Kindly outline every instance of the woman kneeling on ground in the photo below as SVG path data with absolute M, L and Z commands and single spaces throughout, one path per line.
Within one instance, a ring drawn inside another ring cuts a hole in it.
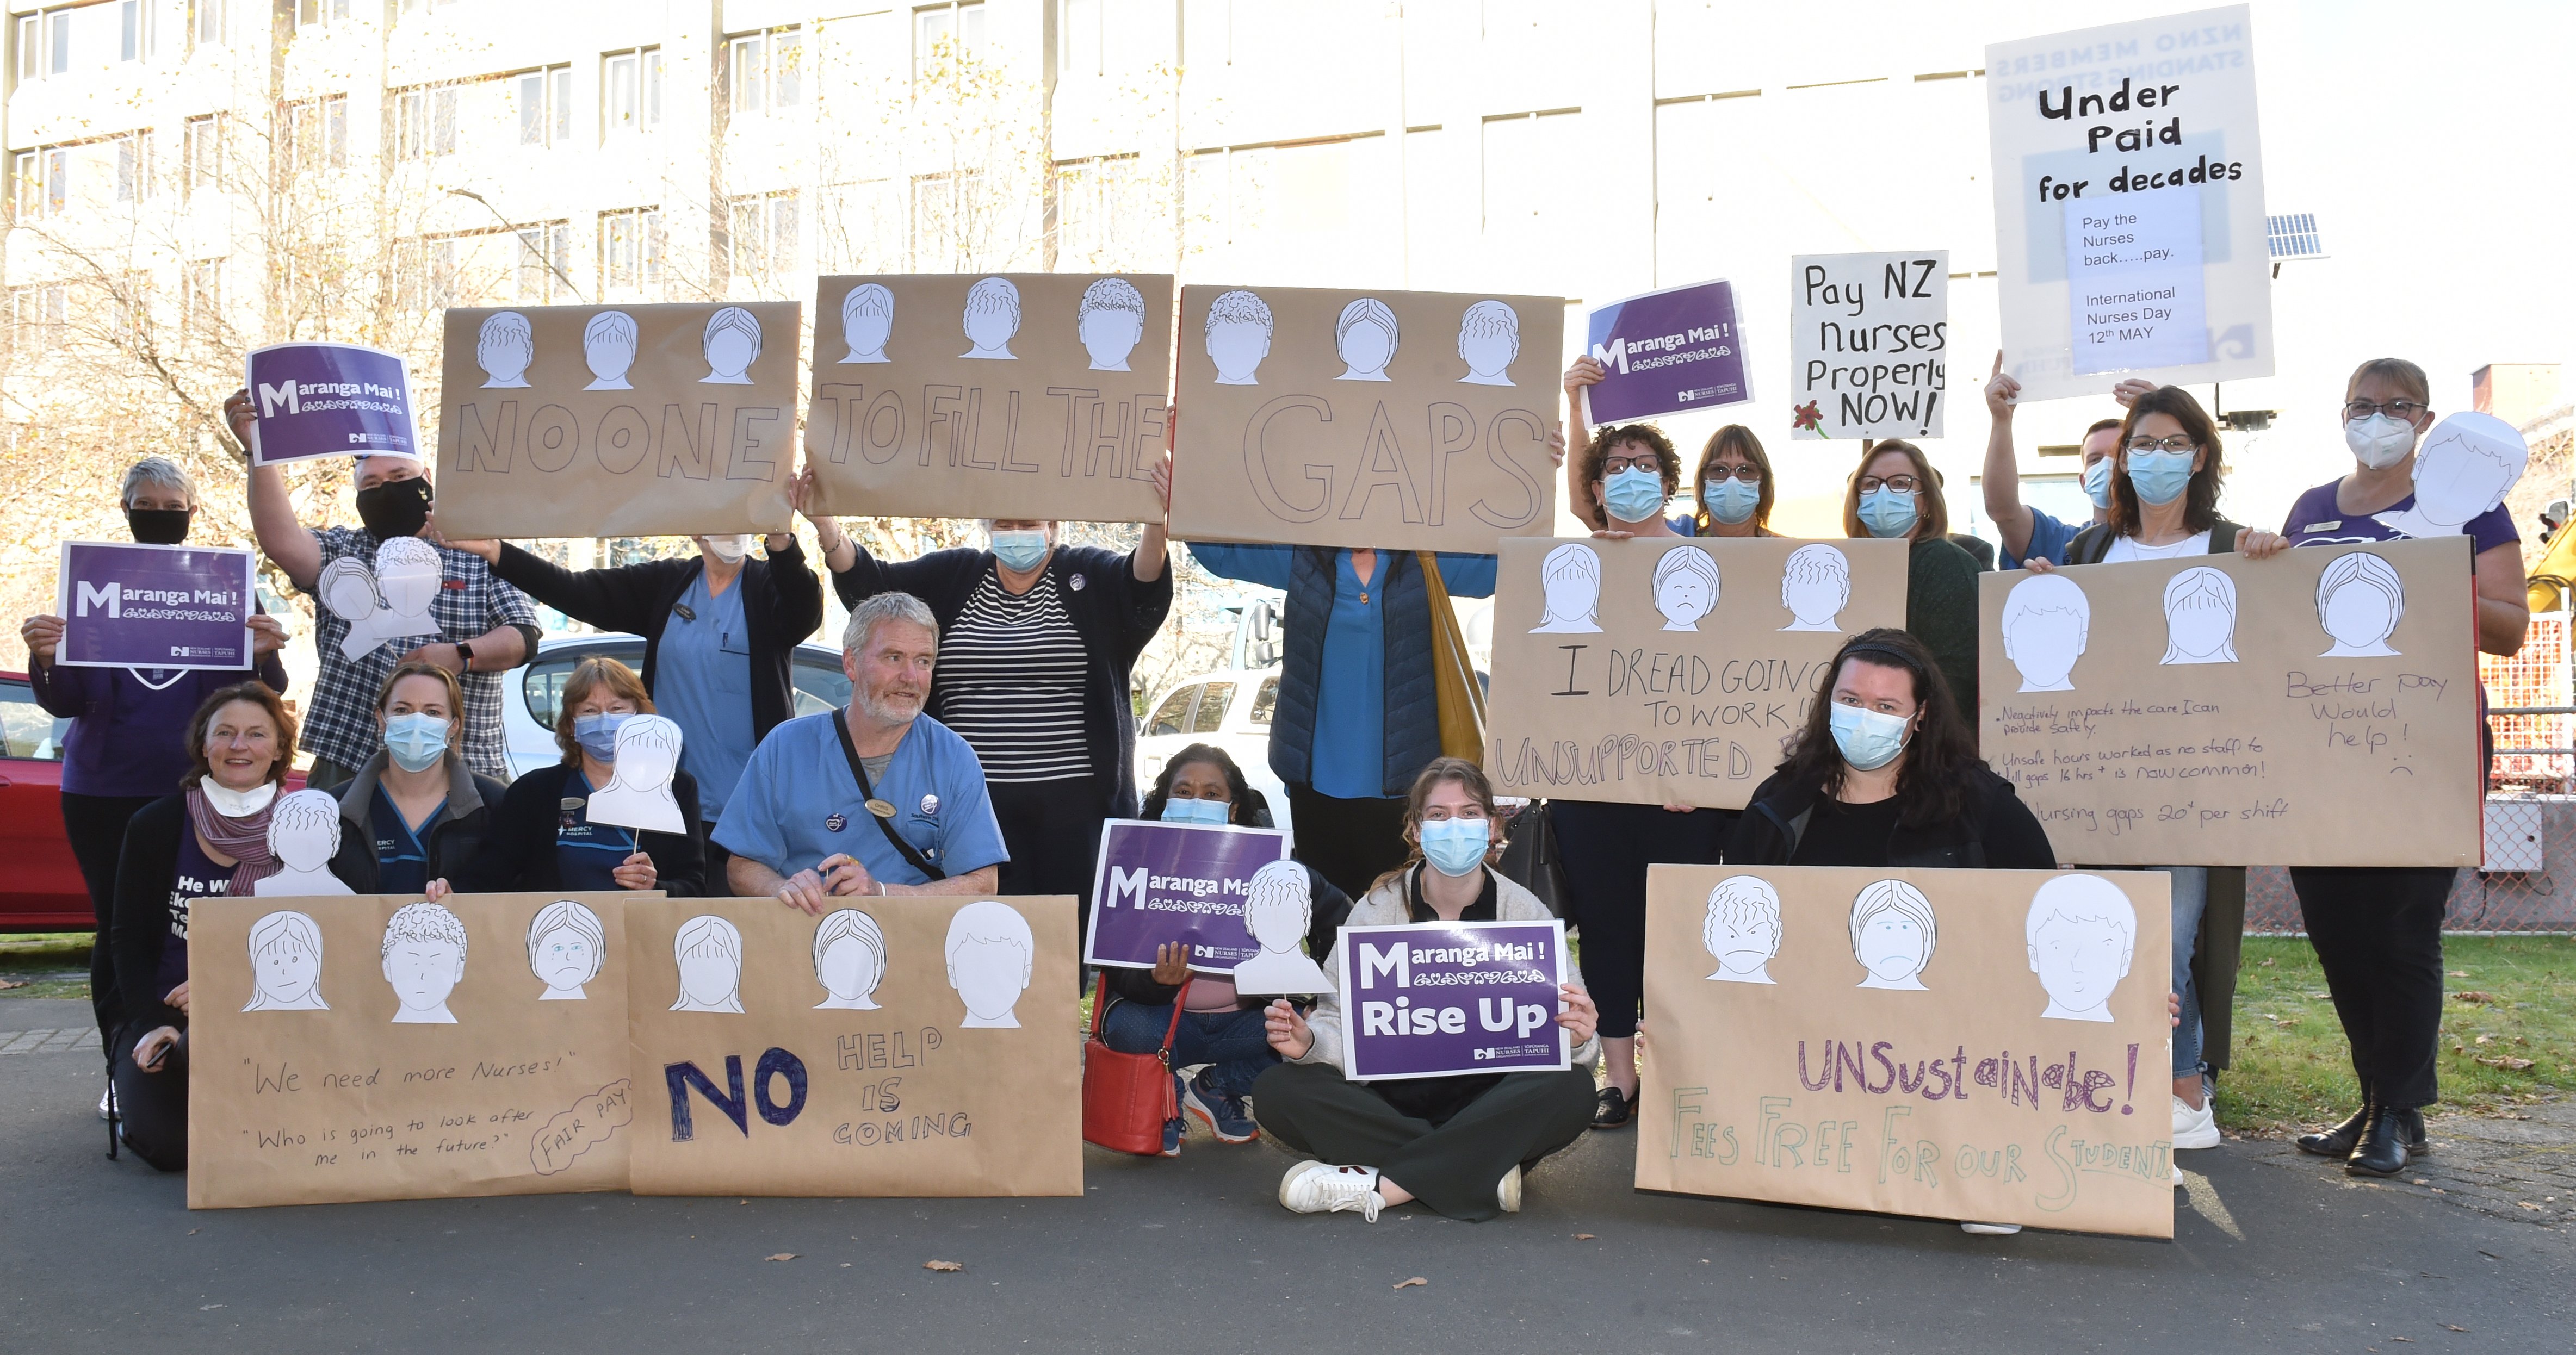
M 1268 1043 L 1287 1061 L 1260 1075 L 1252 1093 L 1261 1127 L 1286 1147 L 1317 1156 L 1291 1167 L 1280 1185 L 1281 1204 L 1300 1214 L 1354 1210 L 1373 1222 L 1382 1208 L 1418 1200 L 1447 1217 L 1478 1222 L 1519 1209 L 1523 1176 L 1542 1159 L 1572 1144 L 1591 1122 L 1595 1099 L 1589 1068 L 1598 1060 L 1597 1012 L 1569 958 L 1558 1021 L 1575 1041 L 1569 1070 L 1466 1075 L 1372 1082 L 1347 1080 L 1341 1072 L 1344 1014 L 1338 995 L 1325 994 L 1310 1018 L 1282 999 L 1269 1005 Z M 1445 756 L 1430 763 L 1411 786 L 1403 828 L 1411 859 L 1379 880 L 1350 913 L 1351 927 L 1466 921 L 1548 921 L 1553 916 L 1537 898 L 1491 868 L 1503 849 L 1491 786 L 1480 767 Z M 1338 972 L 1337 953 L 1324 961 L 1326 973 Z

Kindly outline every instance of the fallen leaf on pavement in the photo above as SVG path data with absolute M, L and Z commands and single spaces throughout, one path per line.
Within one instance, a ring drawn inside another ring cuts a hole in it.
M 798 1253 L 778 1253 L 767 1256 L 765 1260 L 771 1262 L 782 1262 L 797 1259 Z
M 0 979 L 0 990 L 5 990 L 28 986 L 33 981 Z
M 924 1263 L 924 1269 L 941 1272 L 958 1272 L 964 1269 L 963 1263 L 941 1260 L 932 1260 Z
M 2528 1069 L 2533 1066 L 2533 1060 L 2514 1056 L 2498 1056 L 2494 1057 L 2478 1057 L 2474 1061 L 2482 1065 L 2505 1070 L 2518 1071 Z
M 2418 1186 L 2425 1186 L 2430 1184 L 2428 1179 L 2424 1178 L 2414 1178 L 2411 1183 Z
M 1395 1284 L 1392 1288 L 1399 1290 L 1406 1287 L 1427 1286 L 1427 1278 L 1416 1276 Z
M 2481 990 L 2464 990 L 2451 995 L 2455 1000 L 2477 1004 L 2491 1003 L 2497 1000 L 2494 994 Z
M 2468 1333 L 2471 1329 L 2451 1324 L 2443 1324 L 2447 1330 L 2457 1333 Z
M 1574 1235 L 1576 1240 L 1595 1240 L 1597 1235 L 1589 1233 L 1579 1233 Z
M 2515 1201 L 2518 1207 L 2535 1212 L 2542 1212 L 2542 1206 L 2526 1201 Z
M 2394 1336 L 2390 1338 L 2393 1342 L 2413 1343 L 2413 1338 L 2406 1337 L 2402 1336 Z

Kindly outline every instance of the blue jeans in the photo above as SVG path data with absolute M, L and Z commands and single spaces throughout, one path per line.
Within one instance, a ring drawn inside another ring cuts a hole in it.
M 2172 1030 L 2172 1077 L 2178 1079 L 2202 1073 L 2202 1021 L 2191 965 L 2208 893 L 2208 872 L 2205 866 L 2156 867 L 2171 876 L 2171 988 L 2180 998 L 2179 1025 Z
M 1239 1098 L 1248 1095 L 1255 1078 L 1281 1058 L 1267 1043 L 1263 1008 L 1216 1012 L 1183 1012 L 1173 1037 L 1171 1064 L 1176 1069 L 1207 1063 L 1209 1085 L 1219 1096 Z M 1172 1004 L 1149 1005 L 1130 1000 L 1115 1001 L 1103 1019 L 1103 1038 L 1110 1048 L 1121 1053 L 1152 1053 L 1160 1049 L 1172 1016 Z

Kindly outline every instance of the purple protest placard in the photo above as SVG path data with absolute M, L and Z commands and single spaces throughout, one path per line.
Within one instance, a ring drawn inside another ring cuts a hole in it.
M 246 377 L 253 404 L 251 447 L 253 463 L 265 465 L 332 456 L 385 454 L 421 457 L 408 365 L 399 355 L 357 345 L 315 342 L 272 345 L 249 352 Z
M 198 547 L 68 541 L 60 542 L 57 609 L 65 628 L 54 662 L 68 666 L 238 670 L 252 668 L 249 618 L 256 612 L 252 552 Z
M 1151 969 L 1160 943 L 1183 942 L 1190 946 L 1190 968 L 1203 972 L 1230 973 L 1237 963 L 1262 952 L 1243 919 L 1251 879 L 1262 865 L 1287 858 L 1291 837 L 1282 830 L 1112 819 L 1104 824 L 1095 876 L 1094 903 L 1083 959 L 1090 965 Z
M 1604 380 L 1584 389 L 1586 423 L 1598 426 L 1750 401 L 1752 394 L 1732 283 L 1717 280 L 1645 293 L 1607 304 L 1588 313 L 1588 354 L 1605 368 Z
M 1340 931 L 1338 988 L 1344 1015 L 1343 1072 L 1353 1080 L 1397 1079 L 1497 1072 L 1562 1070 L 1570 1067 L 1570 1045 L 1565 1029 L 1557 1024 L 1564 971 L 1564 925 L 1560 919 L 1546 922 L 1467 922 L 1344 928 Z

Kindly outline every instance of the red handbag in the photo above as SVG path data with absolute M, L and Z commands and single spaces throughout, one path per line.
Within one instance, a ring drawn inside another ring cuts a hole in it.
M 1165 1127 L 1180 1116 L 1169 1056 L 1189 984 L 1186 978 L 1172 1001 L 1172 1016 L 1161 1049 L 1151 1054 L 1128 1054 L 1111 1049 L 1102 1038 L 1103 1019 L 1109 1006 L 1104 972 L 1097 980 L 1091 1030 L 1084 1046 L 1084 1071 L 1082 1093 L 1082 1130 L 1084 1141 L 1115 1151 L 1154 1156 L 1162 1155 Z

